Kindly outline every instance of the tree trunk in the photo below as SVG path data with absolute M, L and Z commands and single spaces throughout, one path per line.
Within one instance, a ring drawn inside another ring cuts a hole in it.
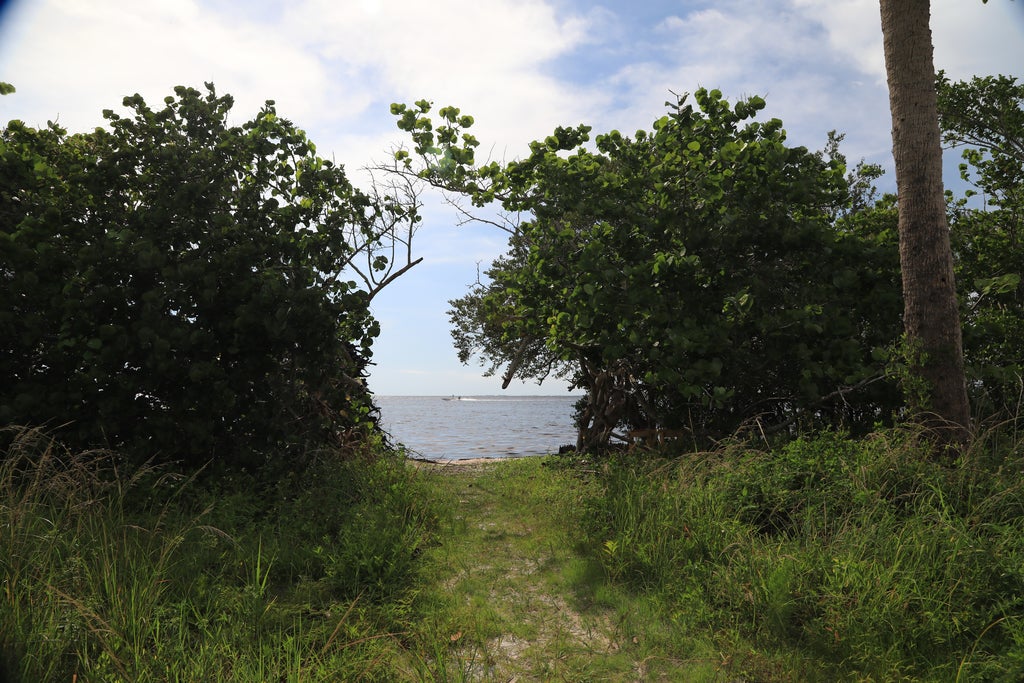
M 892 134 L 898 196 L 900 253 L 904 301 L 904 326 L 911 372 L 908 400 L 925 424 L 937 428 L 940 441 L 948 445 L 963 444 L 968 436 L 969 412 L 962 349 L 961 328 L 956 298 L 952 256 L 942 180 L 942 154 L 937 110 L 929 0 L 880 0 L 883 41 L 893 127 Z

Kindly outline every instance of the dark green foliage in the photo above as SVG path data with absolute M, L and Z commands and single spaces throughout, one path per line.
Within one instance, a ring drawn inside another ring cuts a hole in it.
M 361 380 L 378 327 L 367 309 L 368 294 L 340 276 L 352 257 L 374 241 L 375 205 L 347 181 L 342 168 L 316 156 L 313 144 L 268 103 L 256 117 L 237 127 L 227 123 L 233 99 L 216 95 L 210 84 L 206 93 L 180 87 L 155 111 L 137 95 L 125 99 L 129 117 L 106 111 L 107 128 L 71 136 L 54 124 L 38 130 L 12 120 L 0 137 L 0 373 L 0 424 L 48 424 L 74 447 L 111 446 L 137 456 L 260 467 L 270 454 L 297 456 L 312 446 L 336 443 L 343 433 L 364 423 L 371 406 Z
M 908 376 L 910 355 L 900 344 L 900 288 L 895 197 L 876 198 L 872 183 L 882 170 L 862 164 L 848 173 L 835 135 L 821 154 L 787 146 L 781 122 L 755 120 L 765 102 L 755 97 L 729 105 L 717 91 L 698 90 L 691 105 L 684 97 L 649 130 L 630 138 L 614 131 L 591 138 L 589 126 L 557 129 L 520 161 L 473 167 L 476 139 L 463 131 L 472 123 L 453 108 L 443 108 L 438 126 L 429 119 L 430 102 L 392 106 L 400 127 L 411 135 L 414 149 L 396 154 L 397 166 L 438 186 L 466 194 L 477 207 L 496 202 L 523 221 L 508 220 L 509 248 L 467 295 L 450 303 L 453 338 L 463 363 L 477 355 L 488 374 L 501 372 L 505 381 L 562 376 L 588 392 L 582 410 L 580 448 L 600 447 L 617 430 L 654 427 L 689 432 L 690 443 L 723 436 L 756 419 L 767 433 L 830 423 L 863 433 L 899 412 L 902 400 L 895 382 Z M 1024 161 L 1020 86 L 1006 76 L 953 84 L 939 76 L 939 104 L 947 142 L 972 145 L 965 154 L 964 177 L 975 171 L 987 205 L 954 203 L 951 218 L 970 387 L 979 413 L 1015 409 L 1021 397 L 1022 320 L 1021 183 Z M 903 394 L 924 389 L 906 383 Z
M 431 534 L 431 524 L 435 513 L 431 508 L 432 498 L 400 453 L 370 462 L 357 460 L 345 463 L 330 459 L 288 485 L 280 512 L 274 518 L 280 529 L 280 537 L 285 543 L 278 551 L 282 564 L 280 570 L 293 578 L 303 576 L 320 581 L 325 592 L 333 598 L 389 598 L 407 588 L 415 577 L 416 563 Z
M 989 211 L 964 210 L 960 212 L 952 226 L 953 243 L 957 258 L 957 274 L 963 322 L 964 348 L 970 391 L 977 409 L 983 414 L 1001 411 L 1006 414 L 1017 414 L 1021 407 L 1024 372 L 1024 281 L 1024 243 L 1021 218 L 1024 214 L 1012 215 L 1018 211 L 995 208 Z
M 950 223 L 957 270 L 956 274 L 964 327 L 964 350 L 973 401 L 984 412 L 1003 410 L 1012 414 L 1020 408 L 1024 362 L 1024 180 L 1024 86 L 1008 76 L 975 77 L 971 81 L 952 83 L 940 72 L 937 83 L 940 118 L 946 143 L 964 147 L 960 175 L 978 189 L 969 191 L 966 197 L 953 203 Z M 985 200 L 982 207 L 969 198 L 979 195 Z
M 521 161 L 470 168 L 475 139 L 458 140 L 464 124 L 447 115 L 436 132 L 427 115 L 430 103 L 392 107 L 426 162 L 419 174 L 429 182 L 466 193 L 477 206 L 497 199 L 508 212 L 527 212 L 528 221 L 512 226 L 509 253 L 487 270 L 488 281 L 454 303 L 450 314 L 461 359 L 480 354 L 493 372 L 504 366 L 505 377 L 542 378 L 552 371 L 587 389 L 590 402 L 583 412 L 583 448 L 602 444 L 617 426 L 687 428 L 699 439 L 726 435 L 743 422 L 758 418 L 772 430 L 798 423 L 845 423 L 862 429 L 889 417 L 899 396 L 883 379 L 882 351 L 898 334 L 900 304 L 896 245 L 884 238 L 892 212 L 861 203 L 834 144 L 828 155 L 786 145 L 781 120 L 754 121 L 765 102 L 755 97 L 729 105 L 718 91 L 701 90 L 692 104 L 682 97 L 652 128 L 629 138 L 616 131 L 597 136 L 589 148 L 589 127 L 560 128 L 543 141 L 531 143 L 531 154 Z M 412 169 L 408 152 L 398 159 Z

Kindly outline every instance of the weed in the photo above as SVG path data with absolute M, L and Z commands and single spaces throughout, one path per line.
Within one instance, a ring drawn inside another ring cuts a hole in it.
M 929 442 L 912 430 L 894 429 L 857 440 L 835 432 L 807 435 L 768 451 L 737 440 L 711 452 L 568 462 L 537 458 L 451 471 L 424 471 L 393 455 L 341 458 L 321 453 L 307 470 L 269 484 L 236 472 L 189 479 L 151 468 L 126 469 L 112 453 L 69 453 L 37 431 L 8 431 L 9 450 L 0 468 L 0 634 L 0 676 L 12 680 L 240 680 L 481 681 L 517 676 L 540 680 L 859 680 L 1020 680 L 1024 675 L 1024 453 L 1016 423 L 986 429 L 954 467 L 929 459 Z
M 192 481 L 149 468 L 125 469 L 114 454 L 68 452 L 36 430 L 10 430 L 8 451 L 0 463 L 0 587 L 0 678 L 13 681 L 72 680 L 188 681 L 199 680 L 390 680 L 405 626 L 416 556 L 430 540 L 434 522 L 430 498 L 417 489 L 415 473 L 391 455 L 357 461 L 323 458 L 317 470 L 275 489 L 258 488 L 251 479 L 239 475 L 231 488 L 222 480 Z M 310 538 L 326 538 L 327 559 L 319 559 L 306 542 Z M 315 505 L 308 492 L 335 509 L 305 517 Z M 335 568 L 349 561 L 359 564 L 339 583 Z M 364 542 L 372 537 L 375 543 L 369 555 Z
M 856 441 L 833 431 L 805 437 L 767 453 L 735 443 L 718 452 L 643 462 L 610 461 L 602 475 L 602 493 L 591 501 L 588 531 L 611 580 L 638 591 L 657 594 L 669 612 L 686 615 L 686 624 L 723 635 L 734 628 L 738 644 L 763 652 L 762 664 L 780 658 L 788 661 L 783 678 L 830 680 L 834 678 L 921 679 L 1017 680 L 1024 672 L 1019 614 L 1024 606 L 1024 492 L 1021 481 L 1024 457 L 1019 446 L 980 439 L 955 469 L 930 460 L 927 440 L 910 430 L 893 430 Z

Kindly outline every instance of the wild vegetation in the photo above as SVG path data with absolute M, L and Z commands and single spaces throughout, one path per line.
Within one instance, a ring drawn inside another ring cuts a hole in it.
M 523 160 L 475 166 L 472 118 L 445 106 L 435 127 L 429 101 L 392 107 L 413 146 L 396 154 L 392 181 L 362 192 L 270 104 L 242 126 L 227 125 L 230 97 L 180 88 L 156 111 L 136 96 L 124 100 L 130 116 L 107 113 L 108 126 L 83 135 L 11 121 L 0 135 L 0 330 L 0 421 L 15 425 L 0 432 L 0 676 L 14 680 L 548 680 L 1019 680 L 1024 674 L 1024 435 L 1020 432 L 1024 315 L 1021 187 L 1024 89 L 1008 76 L 953 83 L 938 75 L 938 114 L 947 143 L 967 145 L 962 172 L 979 193 L 947 198 L 967 381 L 978 424 L 968 444 L 937 459 L 931 433 L 915 419 L 931 394 L 918 369 L 929 359 L 902 330 L 896 198 L 875 193 L 876 167 L 848 166 L 834 134 L 820 153 L 788 145 L 780 120 L 759 121 L 760 97 L 729 103 L 714 89 L 679 98 L 648 132 L 591 134 L 586 126 L 556 129 Z M 416 467 L 383 440 L 363 375 L 378 329 L 368 306 L 375 293 L 417 262 L 408 248 L 417 224 L 418 180 L 460 193 L 478 207 L 497 201 L 508 214 L 509 250 L 467 296 L 451 303 L 457 349 L 510 379 L 561 375 L 585 389 L 577 454 L 450 472 Z M 656 448 L 612 446 L 631 432 L 654 435 Z
M 164 470 L 121 470 L 112 457 L 69 453 L 36 432 L 19 433 L 0 473 L 0 527 L 7 552 L 1 559 L 0 646 L 5 680 L 363 680 L 368 681 L 625 680 L 762 681 L 907 680 L 1016 681 L 1024 674 L 1024 488 L 1024 440 L 1007 424 L 986 434 L 957 469 L 935 463 L 925 442 L 914 431 L 892 430 L 856 440 L 835 432 L 805 436 L 778 449 L 740 439 L 708 452 L 626 453 L 596 461 L 552 456 L 468 467 L 412 468 L 405 459 L 327 460 L 303 476 L 252 497 L 253 487 L 236 481 L 204 484 Z
M 527 211 L 531 219 L 510 226 L 510 252 L 487 271 L 489 281 L 454 303 L 451 316 L 462 359 L 478 354 L 509 377 L 543 377 L 552 371 L 587 391 L 579 448 L 601 448 L 618 427 L 689 429 L 698 443 L 727 433 L 756 416 L 773 430 L 831 420 L 869 427 L 894 408 L 879 352 L 898 336 L 899 306 L 898 269 L 888 238 L 896 214 L 870 204 L 870 181 L 877 170 L 863 166 L 848 179 L 836 137 L 822 154 L 787 146 L 781 120 L 755 121 L 765 102 L 756 96 L 730 106 L 718 91 L 701 90 L 672 104 L 670 113 L 631 139 L 615 131 L 597 136 L 589 148 L 589 128 L 561 129 L 532 147 L 531 157 L 502 166 L 495 163 L 457 173 L 432 156 L 428 102 L 396 109 L 425 163 L 421 176 L 465 192 L 477 204 L 498 199 L 507 211 Z M 463 122 L 448 109 L 440 110 L 444 124 L 437 138 L 455 137 Z
M 342 168 L 317 156 L 312 142 L 268 102 L 253 120 L 229 126 L 232 99 L 207 84 L 205 93 L 181 86 L 155 110 L 136 95 L 123 100 L 129 116 L 106 110 L 107 127 L 71 135 L 54 123 L 40 130 L 12 120 L 0 134 L 0 422 L 14 426 L 0 431 L 0 531 L 5 536 L 0 564 L 0 672 L 6 680 L 261 680 L 308 677 L 390 680 L 383 634 L 400 632 L 418 554 L 430 539 L 436 516 L 399 456 L 389 451 L 375 425 L 375 409 L 363 377 L 379 327 L 370 314 L 369 300 L 416 261 L 408 250 L 418 220 L 416 197 L 384 183 L 362 191 L 349 184 Z
M 954 469 L 933 462 L 928 442 L 912 431 L 886 431 L 860 440 L 832 432 L 805 436 L 772 450 L 741 442 L 712 451 L 668 459 L 615 460 L 608 465 L 604 492 L 587 522 L 594 542 L 603 541 L 603 562 L 610 576 L 644 594 L 659 596 L 683 632 L 705 632 L 752 647 L 756 655 L 728 648 L 729 656 L 740 658 L 750 680 L 901 680 L 1012 681 L 1024 675 L 1024 636 L 1020 534 L 1024 529 L 1021 435 L 994 429 Z
M 433 507 L 435 499 L 402 459 L 367 449 L 363 459 L 327 456 L 291 477 L 263 483 L 238 473 L 201 482 L 165 467 L 127 465 L 114 454 L 69 451 L 37 431 L 6 432 L 10 445 L 0 466 L 0 582 L 0 681 L 144 681 L 391 680 L 408 622 L 422 549 L 435 538 L 440 510 Z
M 350 431 L 363 429 L 372 407 L 362 379 L 378 329 L 367 303 L 397 264 L 386 256 L 395 242 L 408 241 L 418 219 L 414 204 L 352 187 L 341 167 L 317 156 L 314 144 L 268 102 L 255 118 L 236 127 L 227 122 L 234 101 L 208 84 L 205 93 L 181 86 L 156 110 L 136 95 L 124 99 L 129 117 L 106 110 L 107 128 L 71 135 L 55 124 L 38 130 L 12 120 L 0 135 L 0 219 L 4 227 L 0 266 L 3 282 L 0 424 L 49 425 L 70 447 L 109 447 L 142 460 L 185 461 L 191 469 L 212 458 L 220 465 L 257 469 L 275 465 L 289 467 L 311 446 L 340 445 Z
M 410 133 L 412 146 L 395 154 L 397 171 L 462 194 L 478 207 L 497 201 L 506 212 L 509 251 L 490 266 L 486 280 L 452 304 L 453 334 L 463 362 L 478 356 L 492 374 L 502 370 L 505 380 L 563 376 L 588 393 L 581 410 L 580 449 L 601 448 L 629 429 L 686 429 L 694 443 L 706 445 L 755 419 L 769 433 L 837 426 L 862 434 L 880 425 L 931 409 L 928 384 L 915 370 L 929 353 L 903 334 L 896 197 L 877 194 L 873 185 L 882 169 L 861 163 L 850 171 L 834 133 L 821 153 L 787 146 L 781 120 L 756 121 L 765 101 L 755 96 L 729 105 L 718 91 L 700 90 L 669 105 L 669 114 L 629 138 L 614 130 L 590 139 L 589 127 L 562 128 L 531 146 L 531 156 L 521 161 L 475 165 L 476 139 L 465 131 L 474 121 L 454 107 L 441 108 L 435 125 L 428 101 L 392 106 L 400 128 Z M 981 414 L 1015 409 L 1021 386 L 1021 337 L 1015 334 L 1022 310 L 1019 172 L 1024 163 L 1019 147 L 1024 135 L 1019 119 L 1023 90 L 1007 77 L 951 85 L 940 76 L 941 111 L 950 143 L 969 142 L 963 172 L 987 198 L 986 205 L 949 197 L 969 391 Z

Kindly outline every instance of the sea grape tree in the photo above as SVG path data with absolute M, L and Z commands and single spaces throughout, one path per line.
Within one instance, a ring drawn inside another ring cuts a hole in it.
M 73 136 L 54 123 L 38 129 L 13 120 L 0 133 L 0 297 L 0 423 L 48 425 L 75 446 L 111 446 L 140 456 L 263 467 L 270 453 L 293 453 L 336 441 L 365 422 L 372 407 L 362 378 L 378 328 L 367 307 L 370 296 L 392 276 L 396 263 L 381 251 L 398 239 L 408 241 L 418 219 L 415 202 L 383 193 L 367 194 L 351 185 L 342 167 L 318 156 L 314 144 L 268 102 L 256 116 L 238 126 L 228 122 L 233 100 L 208 84 L 205 92 L 179 86 L 160 108 L 152 108 L 138 95 L 124 99 L 127 115 L 105 110 L 106 127 Z
M 850 212 L 854 198 L 841 155 L 788 146 L 781 120 L 756 120 L 765 101 L 755 96 L 730 105 L 717 90 L 700 90 L 671 104 L 669 113 L 631 138 L 613 130 L 592 139 L 589 127 L 561 128 L 532 145 L 524 160 L 474 166 L 475 139 L 464 130 L 472 121 L 450 106 L 440 110 L 439 126 L 430 119 L 430 102 L 392 106 L 400 127 L 410 133 L 413 146 L 395 155 L 405 170 L 441 187 L 467 195 L 477 207 L 496 201 L 508 212 L 523 212 L 529 218 L 510 227 L 509 252 L 486 271 L 487 279 L 452 305 L 453 334 L 463 361 L 476 353 L 507 378 L 542 378 L 551 372 L 569 378 L 589 396 L 581 411 L 580 447 L 602 446 L 619 428 L 650 427 L 690 430 L 696 438 L 720 436 L 746 421 L 758 419 L 769 430 L 802 422 L 842 421 L 859 427 L 889 416 L 895 403 L 892 388 L 883 378 L 883 350 L 899 334 L 898 268 L 892 243 L 879 234 L 891 229 L 892 213 L 881 208 Z

